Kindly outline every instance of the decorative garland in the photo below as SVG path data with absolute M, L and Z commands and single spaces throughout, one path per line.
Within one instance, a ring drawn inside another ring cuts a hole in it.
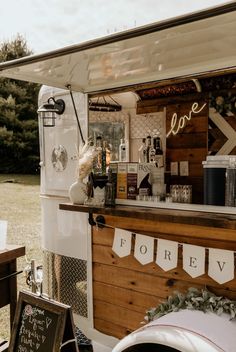
M 146 312 L 145 320 L 149 322 L 161 317 L 171 312 L 176 312 L 183 309 L 197 310 L 199 311 L 216 313 L 217 315 L 221 315 L 222 313 L 226 313 L 230 315 L 230 320 L 236 319 L 236 302 L 222 296 L 217 296 L 211 292 L 206 289 L 199 290 L 195 288 L 189 288 L 186 294 L 175 292 L 174 295 L 169 296 L 166 301 L 160 304 L 156 308 L 152 308 Z
M 222 116 L 226 116 L 229 114 L 236 113 L 236 95 L 229 92 L 228 93 L 219 95 L 215 94 L 214 95 L 210 93 L 209 100 L 210 98 L 210 107 L 211 107 L 215 108 L 217 112 L 219 112 Z

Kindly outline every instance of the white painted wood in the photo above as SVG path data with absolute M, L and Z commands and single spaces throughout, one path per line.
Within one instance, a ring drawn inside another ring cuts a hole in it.
M 220 130 L 228 139 L 224 145 L 222 147 L 217 153 L 217 155 L 228 155 L 233 150 L 236 145 L 236 132 L 231 126 L 224 118 L 224 117 L 219 114 L 214 108 L 210 108 L 209 111 L 209 117 Z

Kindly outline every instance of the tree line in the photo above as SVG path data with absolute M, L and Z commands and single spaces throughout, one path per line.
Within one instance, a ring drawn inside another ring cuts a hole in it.
M 0 173 L 10 173 L 35 174 L 39 173 L 39 145 L 38 126 L 37 107 L 38 95 L 40 87 L 38 84 L 31 83 L 5 78 L 0 78 L 0 166 Z M 31 55 L 32 51 L 28 49 L 26 41 L 21 35 L 17 35 L 12 41 L 4 42 L 0 44 L 0 62 L 3 62 Z

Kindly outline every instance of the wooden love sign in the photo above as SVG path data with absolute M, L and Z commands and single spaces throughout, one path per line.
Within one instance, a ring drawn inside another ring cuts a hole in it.
M 8 352 L 57 352 L 61 351 L 66 352 L 78 352 L 77 342 L 75 338 L 73 319 L 70 306 L 65 305 L 49 299 L 45 299 L 35 294 L 20 291 L 19 296 Z

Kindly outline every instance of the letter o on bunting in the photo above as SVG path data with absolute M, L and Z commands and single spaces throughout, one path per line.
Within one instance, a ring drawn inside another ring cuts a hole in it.
M 143 265 L 153 262 L 154 254 L 154 238 L 148 236 L 137 234 L 136 233 L 135 246 L 134 257 Z

